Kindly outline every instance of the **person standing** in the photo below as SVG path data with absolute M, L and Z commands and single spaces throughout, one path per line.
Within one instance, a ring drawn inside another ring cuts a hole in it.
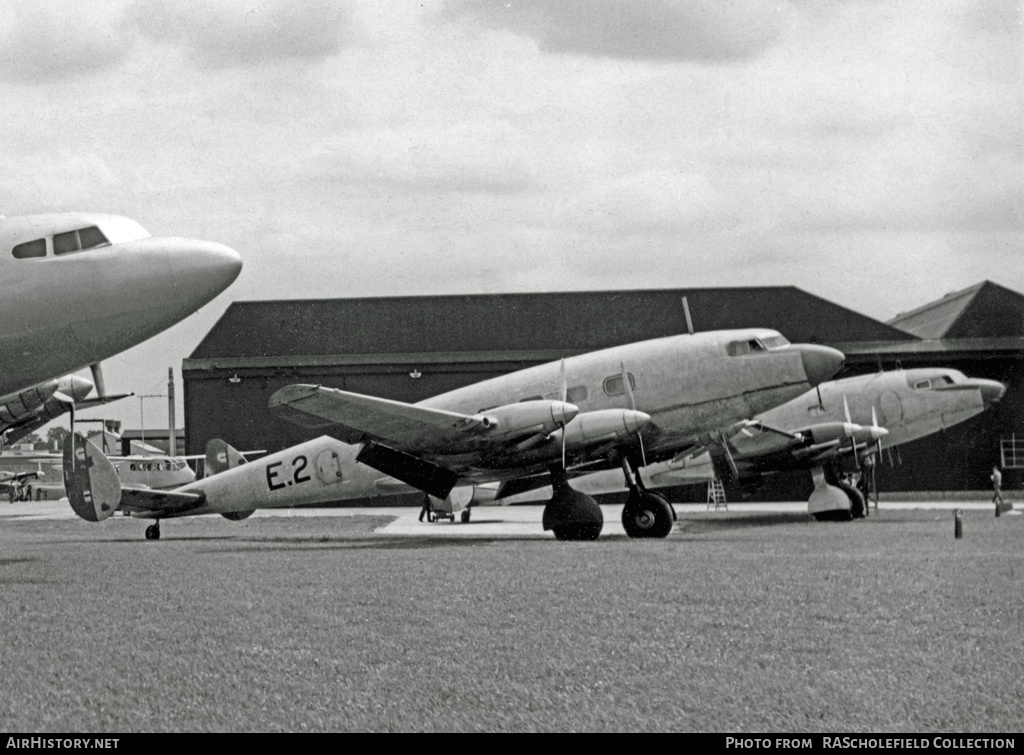
M 1002 474 L 998 466 L 993 466 L 992 473 L 990 477 L 993 487 L 994 494 L 992 500 L 996 507 L 996 516 L 1000 516 L 1000 508 L 1003 504 L 1001 493 Z

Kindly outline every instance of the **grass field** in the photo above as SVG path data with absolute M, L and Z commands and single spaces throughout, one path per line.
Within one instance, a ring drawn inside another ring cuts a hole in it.
M 851 524 L 817 524 L 795 515 L 711 514 L 687 520 L 664 542 L 605 537 L 595 543 L 389 536 L 372 531 L 387 520 L 371 516 L 323 518 L 254 517 L 240 524 L 209 517 L 177 520 L 161 542 L 142 541 L 139 522 L 117 518 L 98 526 L 76 521 L 5 522 L 0 530 L 0 730 L 103 732 L 154 731 L 490 730 L 1018 732 L 1024 730 L 1024 518 L 966 511 L 963 540 L 955 540 L 949 511 L 885 512 Z

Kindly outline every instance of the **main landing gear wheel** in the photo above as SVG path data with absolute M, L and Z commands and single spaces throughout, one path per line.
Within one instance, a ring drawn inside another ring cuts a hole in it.
M 840 484 L 840 489 L 846 494 L 850 501 L 851 505 L 850 515 L 853 520 L 866 517 L 866 502 L 863 493 L 858 489 L 852 486 L 844 484 Z
M 460 518 L 462 523 L 469 523 L 471 519 L 471 511 L 468 507 L 461 512 Z
M 148 540 L 159 540 L 160 536 L 160 530 L 159 523 L 156 523 L 146 528 L 145 533 L 145 538 Z
M 622 522 L 627 535 L 633 538 L 666 538 L 671 531 L 673 526 L 673 511 L 671 506 L 665 499 L 658 495 L 634 491 L 630 493 L 622 512 Z
M 597 539 L 603 527 L 603 514 L 600 507 L 593 498 L 563 485 L 556 488 L 557 492 L 545 507 L 542 520 L 544 530 L 551 530 L 559 541 L 592 541 Z

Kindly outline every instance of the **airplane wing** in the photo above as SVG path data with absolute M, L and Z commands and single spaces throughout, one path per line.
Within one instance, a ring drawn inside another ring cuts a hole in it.
M 485 417 L 422 407 L 401 402 L 312 385 L 291 385 L 278 391 L 270 398 L 269 409 L 284 419 L 311 429 L 330 429 L 330 434 L 347 443 L 353 444 L 370 440 L 386 442 L 393 450 L 422 453 L 443 453 L 451 447 L 466 442 L 467 436 L 486 427 Z

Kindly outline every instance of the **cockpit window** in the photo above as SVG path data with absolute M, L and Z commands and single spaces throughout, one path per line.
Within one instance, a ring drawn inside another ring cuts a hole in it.
M 54 254 L 59 255 L 74 252 L 79 250 L 78 239 L 75 231 L 55 234 L 53 238 Z
M 761 341 L 767 349 L 773 349 L 785 347 L 790 345 L 790 343 L 783 335 L 777 335 L 760 339 Z
M 758 339 L 752 339 L 745 341 L 738 341 L 728 344 L 727 349 L 727 353 L 731 356 L 738 356 L 758 352 L 762 352 L 767 350 L 765 345 Z
M 928 390 L 954 384 L 954 382 L 949 376 L 941 375 L 930 379 L 922 380 L 915 382 L 913 386 L 914 390 Z
M 86 228 L 57 234 L 53 236 L 54 254 L 60 255 L 98 247 L 110 244 L 98 227 L 92 226 Z
M 110 244 L 100 229 L 96 225 L 78 230 L 82 250 L 90 249 Z
M 37 239 L 35 240 L 19 244 L 13 247 L 12 252 L 13 257 L 20 259 L 34 258 L 46 256 L 46 239 Z

